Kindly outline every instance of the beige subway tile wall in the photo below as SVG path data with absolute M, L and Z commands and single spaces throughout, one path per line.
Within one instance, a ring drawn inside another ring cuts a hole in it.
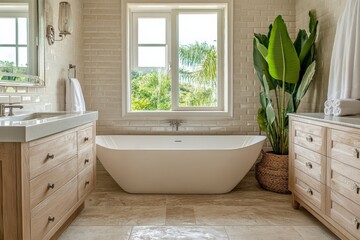
M 131 121 L 123 120 L 121 116 L 122 101 L 121 62 L 123 52 L 121 30 L 121 0 L 106 0 L 100 2 L 96 0 L 84 0 L 84 67 L 85 89 L 85 99 L 90 109 L 99 111 L 98 134 L 121 134 L 166 133 L 172 130 L 166 121 Z M 188 121 L 182 124 L 179 133 L 216 134 L 258 134 L 259 130 L 257 126 L 256 118 L 258 106 L 258 94 L 260 90 L 260 84 L 254 73 L 252 58 L 252 52 L 253 32 L 267 33 L 269 25 L 278 14 L 282 15 L 287 23 L 292 37 L 295 33 L 295 0 L 234 0 L 234 116 L 232 120 L 214 121 Z
M 308 29 L 308 13 L 309 9 L 315 10 L 319 21 L 319 30 L 317 42 L 317 54 L 316 58 L 317 62 L 317 68 L 313 83 L 301 104 L 299 111 L 304 112 L 323 112 L 323 105 L 327 97 L 328 82 L 329 76 L 331 57 L 336 29 L 338 19 L 344 8 L 346 0 L 315 0 L 317 1 L 309 0 L 298 0 L 296 3 L 296 29 Z
M 67 0 L 70 2 L 72 10 L 73 28 L 73 32 L 62 41 L 58 42 L 51 46 L 48 45 L 47 40 L 45 42 L 45 74 L 46 84 L 45 88 L 10 87 L 4 87 L 0 86 L 0 95 L 2 102 L 6 103 L 8 98 L 11 102 L 21 102 L 24 106 L 23 110 L 30 111 L 57 111 L 64 110 L 65 106 L 65 81 L 67 80 L 68 74 L 67 68 L 69 64 L 76 64 L 78 69 L 78 76 L 80 81 L 83 81 L 82 74 L 83 65 L 82 54 L 82 14 L 83 6 L 82 1 L 76 0 Z M 44 12 L 46 24 L 52 24 L 54 27 L 56 32 L 56 36 L 58 39 L 58 13 L 59 3 L 62 0 L 45 0 L 45 12 Z

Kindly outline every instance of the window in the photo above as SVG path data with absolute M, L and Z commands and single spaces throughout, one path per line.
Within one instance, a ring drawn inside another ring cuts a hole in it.
M 231 40 L 231 19 L 228 11 L 230 0 L 222 0 L 218 2 L 203 1 L 195 4 L 189 3 L 153 3 L 127 0 L 126 5 L 126 21 L 125 28 L 126 39 L 125 44 L 127 51 L 124 61 L 124 112 L 124 116 L 141 116 L 170 117 L 186 113 L 187 116 L 231 116 Z
M 29 34 L 28 22 L 29 16 L 28 17 L 29 7 L 28 3 L 15 3 L 13 4 L 4 4 L 0 5 L 0 72 L 16 73 L 21 74 L 28 74 L 28 52 L 29 42 L 28 38 Z M 0 80 L 11 80 L 12 76 L 5 76 Z

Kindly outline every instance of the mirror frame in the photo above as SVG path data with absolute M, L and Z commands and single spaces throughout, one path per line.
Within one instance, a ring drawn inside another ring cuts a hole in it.
M 38 60 L 37 67 L 37 75 L 16 74 L 2 75 L 5 76 L 18 76 L 27 78 L 30 82 L 13 82 L 2 80 L 0 80 L 0 86 L 15 87 L 45 87 L 45 31 L 44 0 L 36 0 L 37 5 L 35 8 L 37 16 L 35 23 L 37 23 L 34 27 L 37 32 L 35 39 L 37 42 L 37 62 Z

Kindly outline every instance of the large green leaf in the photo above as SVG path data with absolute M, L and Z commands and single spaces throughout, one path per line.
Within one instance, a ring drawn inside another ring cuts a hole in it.
M 259 108 L 258 113 L 257 120 L 259 127 L 262 131 L 266 131 L 267 129 L 267 122 L 265 110 L 263 108 Z
M 275 120 L 276 116 L 275 111 L 272 105 L 271 106 L 271 102 L 268 102 L 268 104 L 266 108 L 266 115 L 268 124 L 272 124 Z
M 316 15 L 314 11 L 309 11 L 309 19 L 310 17 L 309 26 L 309 31 L 312 32 L 314 31 L 317 24 Z
M 305 30 L 301 29 L 302 30 L 299 30 L 297 37 L 294 43 L 294 45 L 298 55 L 299 56 L 301 52 L 301 48 L 302 49 L 305 42 L 308 38 L 307 32 Z
M 268 71 L 268 64 L 259 51 L 257 47 L 257 42 L 256 38 L 254 38 L 253 45 L 253 57 L 254 67 L 256 71 L 258 77 L 263 87 L 264 87 L 264 81 L 268 81 L 268 84 L 272 90 L 273 89 L 275 88 L 274 84 L 270 78 Z M 264 75 L 266 75 L 265 79 L 264 80 Z
M 312 32 L 311 33 L 309 37 L 305 42 L 300 53 L 299 58 L 301 63 L 302 63 L 308 54 L 310 52 L 313 45 L 316 39 L 317 31 L 317 29 L 318 21 L 316 21 L 315 25 Z
M 297 92 L 296 97 L 296 102 L 300 102 L 301 100 L 305 95 L 313 79 L 314 73 L 315 75 L 316 65 L 316 61 L 314 61 L 307 69 L 304 75 L 300 85 Z
M 256 46 L 258 50 L 264 59 L 267 61 L 268 57 L 268 49 L 256 38 L 255 37 L 256 42 Z
M 268 57 L 269 71 L 271 76 L 276 79 L 291 83 L 295 83 L 299 80 L 300 64 L 299 59 L 295 48 L 289 36 L 286 25 L 284 21 L 280 15 L 275 20 L 271 34 L 270 39 L 268 51 Z
M 267 105 L 267 98 L 265 92 L 260 92 L 259 96 L 260 98 L 260 103 L 262 107 L 263 108 L 265 109 Z

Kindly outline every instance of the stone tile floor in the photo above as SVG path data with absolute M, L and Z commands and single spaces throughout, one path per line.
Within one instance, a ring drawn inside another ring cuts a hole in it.
M 188 239 L 200 240 L 205 239 L 262 240 L 280 239 L 289 240 L 319 240 L 338 239 L 304 209 L 296 210 L 292 209 L 290 202 L 290 195 L 282 195 L 262 190 L 258 185 L 255 179 L 254 172 L 250 172 L 243 180 L 231 193 L 222 195 L 152 195 L 128 194 L 122 190 L 102 167 L 98 165 L 96 189 L 87 200 L 83 211 L 63 234 L 59 239 L 64 240 L 119 240 Z

